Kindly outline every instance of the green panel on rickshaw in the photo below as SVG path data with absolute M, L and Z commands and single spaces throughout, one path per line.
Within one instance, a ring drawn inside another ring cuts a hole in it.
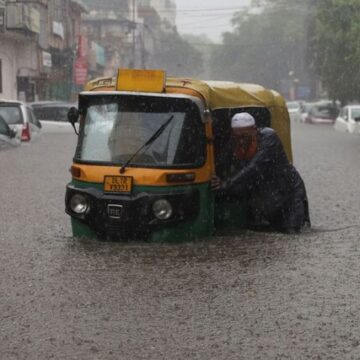
M 158 242 L 177 242 L 186 241 L 209 237 L 213 235 L 214 227 L 214 197 L 212 193 L 209 189 L 209 184 L 196 185 L 196 186 L 200 192 L 200 210 L 199 215 L 195 221 L 181 223 L 173 227 L 164 228 L 152 233 L 151 241 Z
M 72 217 L 71 218 L 71 223 L 73 235 L 74 237 L 78 237 L 95 238 L 97 237 L 95 233 L 90 227 L 78 220 Z
M 195 184 L 190 186 L 193 188 L 197 188 L 200 193 L 200 209 L 199 216 L 193 221 L 188 221 L 169 227 L 164 227 L 153 232 L 149 240 L 153 242 L 177 242 L 193 240 L 195 239 L 209 237 L 213 234 L 214 228 L 214 197 L 209 187 L 208 183 L 204 184 Z M 169 191 L 173 192 L 177 190 L 182 193 L 183 189 L 183 186 L 162 187 L 142 186 L 134 186 L 133 190 L 134 194 L 143 193 L 157 193 L 161 192 L 168 193 Z M 73 235 L 76 237 L 83 237 L 96 238 L 95 232 L 88 226 L 73 218 L 72 219 L 72 225 Z M 93 187 L 102 190 L 104 184 L 100 183 L 87 183 L 75 180 L 73 180 L 72 184 L 78 187 L 84 188 Z
M 215 200 L 215 219 L 214 221 L 216 233 L 221 233 L 222 231 L 229 230 L 244 229 L 247 224 L 247 208 L 245 200 L 243 201 Z

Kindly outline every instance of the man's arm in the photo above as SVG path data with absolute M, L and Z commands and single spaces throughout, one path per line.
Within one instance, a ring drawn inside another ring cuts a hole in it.
M 271 132 L 263 137 L 261 143 L 257 152 L 247 165 L 236 174 L 230 178 L 223 181 L 222 180 L 220 186 L 217 180 L 212 181 L 213 189 L 219 192 L 220 195 L 223 194 L 239 195 L 252 188 L 254 183 L 262 181 L 267 172 L 275 163 L 278 156 L 278 152 L 282 150 L 282 145 L 278 137 L 275 132 Z

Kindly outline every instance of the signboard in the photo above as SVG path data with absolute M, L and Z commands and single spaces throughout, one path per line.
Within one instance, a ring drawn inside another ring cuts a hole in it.
M 6 7 L 6 26 L 8 30 L 17 29 L 27 29 L 35 33 L 40 34 L 40 12 L 36 9 L 32 7 L 32 5 L 20 3 L 8 3 Z M 1 19 L 0 21 L 0 28 L 1 26 Z
M 165 90 L 166 73 L 161 70 L 153 70 L 131 69 L 121 69 L 121 67 L 118 71 L 117 83 L 116 90 L 121 91 L 149 92 L 161 93 Z
M 311 88 L 308 86 L 298 86 L 297 91 L 297 97 L 300 99 L 305 99 L 305 100 L 310 98 L 311 94 Z
M 6 27 L 8 30 L 17 29 L 23 29 L 24 27 L 24 10 L 23 4 L 13 3 L 8 3 L 6 9 Z
M 103 47 L 99 46 L 97 46 L 96 49 L 96 60 L 99 65 L 104 66 L 105 66 L 105 51 Z
M 28 17 L 28 29 L 31 30 L 31 31 L 39 34 L 40 32 L 40 13 L 38 10 L 31 7 L 32 8 L 28 8 L 29 12 Z
M 101 66 L 105 66 L 105 51 L 103 47 L 92 41 L 91 46 L 92 51 L 94 51 L 96 64 L 98 64 Z
M 74 83 L 77 85 L 84 85 L 87 81 L 88 72 L 88 68 L 86 59 L 82 57 L 78 57 L 75 62 L 74 67 Z
M 53 33 L 53 34 L 58 36 L 64 39 L 64 29 L 63 24 L 59 22 L 53 21 L 52 27 Z
M 43 51 L 42 52 L 43 66 L 46 67 L 50 67 L 51 69 L 52 65 L 52 58 L 50 53 Z
M 81 35 L 79 35 L 78 40 L 78 56 L 81 57 L 86 57 L 88 54 L 88 40 L 85 36 Z

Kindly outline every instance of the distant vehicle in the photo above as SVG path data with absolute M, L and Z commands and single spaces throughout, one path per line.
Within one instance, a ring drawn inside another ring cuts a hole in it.
M 299 102 L 295 101 L 290 101 L 286 103 L 290 117 L 291 120 L 294 121 L 300 122 L 301 120 L 301 105 Z
M 307 102 L 305 103 L 303 103 L 301 109 L 300 121 L 304 123 L 306 122 L 306 119 L 311 108 L 314 104 L 315 103 L 311 103 Z
M 72 132 L 72 127 L 67 118 L 67 114 L 70 108 L 76 106 L 77 104 L 70 103 L 64 102 L 45 101 L 41 102 L 34 102 L 30 104 L 37 118 L 41 123 L 44 132 Z
M 37 119 L 32 110 L 31 107 L 20 101 L 4 100 L 0 100 L 0 115 L 5 121 L 11 129 L 16 129 L 16 137 L 22 141 L 27 142 L 31 141 L 39 135 L 41 131 L 41 123 Z
M 335 130 L 352 133 L 355 133 L 360 134 L 360 104 L 358 105 L 350 105 L 343 107 L 340 113 L 335 122 Z
M 339 113 L 339 108 L 331 103 L 327 102 L 317 102 L 319 103 L 309 104 L 306 114 L 307 115 L 303 115 L 302 121 L 308 124 L 334 124 L 337 117 Z
M 16 131 L 15 129 L 11 129 L 1 115 L 0 118 L 0 150 L 3 150 L 8 148 L 12 148 L 20 145 L 21 144 L 20 140 L 16 138 Z

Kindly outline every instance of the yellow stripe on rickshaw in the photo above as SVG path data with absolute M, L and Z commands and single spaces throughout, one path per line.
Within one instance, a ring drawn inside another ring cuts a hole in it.
M 210 177 L 211 171 L 210 165 L 207 163 L 202 168 L 196 169 L 183 169 L 179 170 L 169 169 L 160 169 L 136 168 L 128 167 L 124 175 L 127 176 L 132 177 L 134 181 L 134 185 L 141 186 L 159 186 L 182 185 L 191 182 L 191 184 L 196 184 L 208 182 Z M 103 183 L 106 176 L 120 176 L 120 166 L 105 166 L 74 163 L 71 169 L 71 172 L 74 179 L 85 182 L 94 183 Z M 194 176 L 187 176 L 190 174 L 194 174 Z

